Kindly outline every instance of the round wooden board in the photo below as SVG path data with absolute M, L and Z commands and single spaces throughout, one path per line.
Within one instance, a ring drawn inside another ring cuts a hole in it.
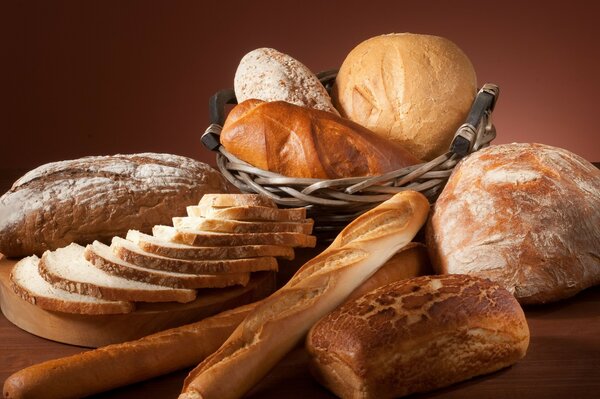
M 195 301 L 186 304 L 174 303 L 137 303 L 135 311 L 129 314 L 107 315 L 82 315 L 44 310 L 24 300 L 14 293 L 10 285 L 10 272 L 17 260 L 6 258 L 0 253 L 0 308 L 8 320 L 25 331 L 44 338 L 64 343 L 88 347 L 97 347 L 131 340 L 170 328 L 194 322 L 219 312 L 264 298 L 275 290 L 275 273 L 271 272 L 253 273 L 251 280 L 246 287 L 235 287 L 223 289 L 207 289 L 199 290 L 198 297 Z

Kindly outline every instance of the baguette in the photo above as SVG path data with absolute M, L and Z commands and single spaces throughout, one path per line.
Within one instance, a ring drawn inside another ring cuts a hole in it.
M 135 341 L 112 345 L 70 356 L 48 361 L 28 367 L 11 375 L 4 383 L 4 397 L 15 399 L 37 398 L 42 397 L 46 399 L 75 398 L 94 394 L 155 377 L 197 364 L 220 347 L 239 324 L 260 302 L 250 304 L 226 311 L 198 322 L 153 334 Z M 423 245 L 409 244 L 393 257 L 375 274 L 356 291 L 366 292 L 397 280 L 415 276 L 415 272 L 427 267 L 427 262 L 423 255 Z M 157 352 L 169 355 L 159 361 L 155 361 Z M 424 261 L 423 265 L 415 267 L 415 261 Z
M 425 222 L 429 208 L 428 200 L 421 194 L 413 191 L 406 191 L 397 194 L 374 209 L 358 217 L 341 232 L 328 249 L 303 266 L 286 285 L 261 303 L 250 313 L 221 347 L 192 371 L 186 379 L 180 399 L 240 398 L 257 382 L 303 338 L 314 323 L 341 304 L 349 295 L 380 268 L 396 252 L 410 242 Z

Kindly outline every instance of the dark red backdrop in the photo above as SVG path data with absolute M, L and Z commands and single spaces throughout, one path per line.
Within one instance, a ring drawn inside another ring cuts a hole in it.
M 247 51 L 267 45 L 296 57 L 315 71 L 339 66 L 349 50 L 362 40 L 383 33 L 406 31 L 442 35 L 456 42 L 472 59 L 480 82 L 496 82 L 503 92 L 494 117 L 500 134 L 496 142 L 531 141 L 565 147 L 591 160 L 600 160 L 600 137 L 597 106 L 600 90 L 600 24 L 597 20 L 600 8 L 587 1 L 552 2 L 432 1 L 289 1 L 275 0 L 223 1 L 193 1 L 41 1 L 3 2 L 1 11 L 2 69 L 1 148 L 0 167 L 32 167 L 49 161 L 73 158 L 85 155 L 150 151 L 171 152 L 211 161 L 213 156 L 201 148 L 197 139 L 207 124 L 207 99 L 216 89 L 231 86 L 237 62 Z

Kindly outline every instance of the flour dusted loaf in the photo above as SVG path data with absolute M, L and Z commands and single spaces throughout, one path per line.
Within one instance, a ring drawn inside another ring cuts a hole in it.
M 511 291 L 521 303 L 540 303 L 554 301 L 571 296 L 586 288 L 600 283 L 600 171 L 584 159 L 563 149 L 539 144 L 509 144 L 490 147 L 472 154 L 457 166 L 437 202 L 427 228 L 427 241 L 432 263 L 439 273 L 469 274 L 492 279 Z
M 311 371 L 318 380 L 337 395 L 343 398 L 379 399 L 397 397 L 440 388 L 479 375 L 492 372 L 508 366 L 525 356 L 529 341 L 529 332 L 523 311 L 516 300 L 507 290 L 488 280 L 464 275 L 418 277 L 389 284 L 370 292 L 355 300 L 345 304 L 319 321 L 309 332 L 306 345 L 311 357 Z
M 124 235 L 129 228 L 149 233 L 154 225 L 168 223 L 174 215 L 183 214 L 187 205 L 198 202 L 204 193 L 221 193 L 231 191 L 230 186 L 220 174 L 205 164 L 188 158 L 169 154 L 142 153 L 129 155 L 97 156 L 46 164 L 31 171 L 16 181 L 11 189 L 0 198 L 0 250 L 4 255 L 14 257 L 35 254 L 65 246 L 73 242 L 84 244 L 97 240 L 108 242 L 114 235 Z
M 251 99 L 257 99 L 265 101 L 285 101 L 297 105 L 329 112 L 339 115 L 332 103 L 328 93 L 317 77 L 304 65 L 292 57 L 271 48 L 260 48 L 247 53 L 242 59 L 236 71 L 234 81 L 234 89 L 238 103 Z

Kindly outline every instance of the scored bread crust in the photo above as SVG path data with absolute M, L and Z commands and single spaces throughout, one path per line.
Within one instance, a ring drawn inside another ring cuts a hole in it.
M 173 242 L 144 234 L 134 230 L 130 230 L 127 235 L 127 239 L 134 242 L 144 251 L 166 257 L 191 260 L 214 260 L 221 259 L 225 260 L 249 258 L 274 257 L 290 260 L 294 259 L 294 251 L 292 247 L 280 245 L 254 245 L 214 247 L 206 246 L 202 247 Z
M 111 248 L 97 241 L 92 244 L 88 245 L 83 256 L 95 266 L 109 273 L 124 277 L 128 279 L 154 284 L 177 288 L 186 288 L 190 289 L 205 288 L 222 288 L 237 285 L 247 286 L 249 279 L 249 273 L 237 273 L 216 275 L 204 274 L 187 274 L 161 271 L 139 267 L 124 261 L 114 255 Z
M 192 371 L 185 381 L 181 399 L 202 397 L 235 398 L 242 396 L 280 360 L 283 356 L 297 344 L 316 321 L 342 303 L 347 296 L 373 274 L 396 252 L 411 240 L 425 222 L 429 207 L 428 201 L 421 193 L 406 191 L 396 195 L 372 210 L 358 217 L 341 232 L 328 249 L 304 265 L 285 286 L 260 304 L 238 327 L 221 348 Z
M 225 208 L 219 208 L 203 206 L 189 206 L 186 208 L 189 216 L 210 218 L 215 219 L 250 221 L 298 222 L 306 219 L 306 208 L 297 208 L 283 209 L 255 206 L 241 206 Z
M 211 246 L 220 247 L 229 245 L 233 246 L 252 245 L 263 245 L 267 244 L 288 246 L 295 247 L 316 247 L 316 237 L 314 236 L 301 233 L 284 232 L 274 233 L 240 233 L 242 234 L 206 232 L 192 229 L 176 228 L 170 226 L 158 225 L 153 227 L 153 236 L 170 241 L 181 243 L 193 246 Z
M 206 194 L 199 200 L 199 206 L 203 206 L 219 208 L 246 206 L 259 206 L 264 207 L 277 208 L 276 203 L 271 199 L 263 195 L 255 194 Z
M 120 314 L 129 313 L 135 310 L 134 304 L 126 301 L 118 301 L 98 300 L 94 302 L 88 302 L 73 300 L 67 300 L 40 294 L 33 289 L 22 284 L 16 277 L 19 267 L 23 267 L 23 262 L 35 262 L 37 268 L 40 259 L 34 255 L 19 261 L 14 267 L 10 275 L 10 285 L 14 292 L 26 301 L 43 309 L 53 311 L 68 313 L 93 315 L 110 314 Z M 67 297 L 77 295 L 64 291 Z M 42 279 L 41 275 L 40 278 L 44 283 L 49 284 Z M 55 288 L 58 292 L 63 290 Z
M 311 234 L 314 223 L 313 219 L 308 219 L 298 222 L 255 222 L 231 220 L 215 219 L 187 216 L 189 217 L 176 217 L 172 218 L 175 228 L 184 228 L 193 229 L 210 232 L 237 233 L 264 233 L 271 232 L 275 233 L 282 232 L 292 232 L 306 234 Z
M 152 287 L 128 288 L 113 286 L 109 284 L 97 284 L 87 281 L 79 281 L 73 278 L 68 278 L 54 272 L 54 266 L 59 260 L 61 248 L 55 251 L 46 251 L 40 260 L 38 268 L 40 276 L 55 287 L 71 292 L 103 299 L 116 301 L 153 302 L 167 302 L 174 301 L 182 303 L 192 302 L 196 297 L 196 291 L 188 289 L 165 288 L 164 286 L 156 286 L 154 290 Z M 83 253 L 85 249 L 81 246 L 81 256 L 83 260 Z M 114 276 L 116 279 L 121 277 Z
M 524 357 L 529 343 L 529 331 L 523 311 L 513 296 L 499 285 L 480 278 L 463 275 L 427 276 L 397 282 L 381 287 L 347 303 L 322 319 L 312 328 L 307 338 L 306 346 L 311 356 L 311 369 L 314 376 L 339 397 L 369 399 L 404 396 L 412 393 L 429 391 L 509 366 Z
M 121 260 L 144 268 L 181 273 L 206 274 L 226 274 L 265 271 L 278 271 L 278 266 L 277 260 L 273 257 L 264 257 L 240 259 L 208 260 L 190 260 L 171 258 L 146 252 L 134 243 L 119 237 L 114 237 L 111 246 L 112 250 Z

